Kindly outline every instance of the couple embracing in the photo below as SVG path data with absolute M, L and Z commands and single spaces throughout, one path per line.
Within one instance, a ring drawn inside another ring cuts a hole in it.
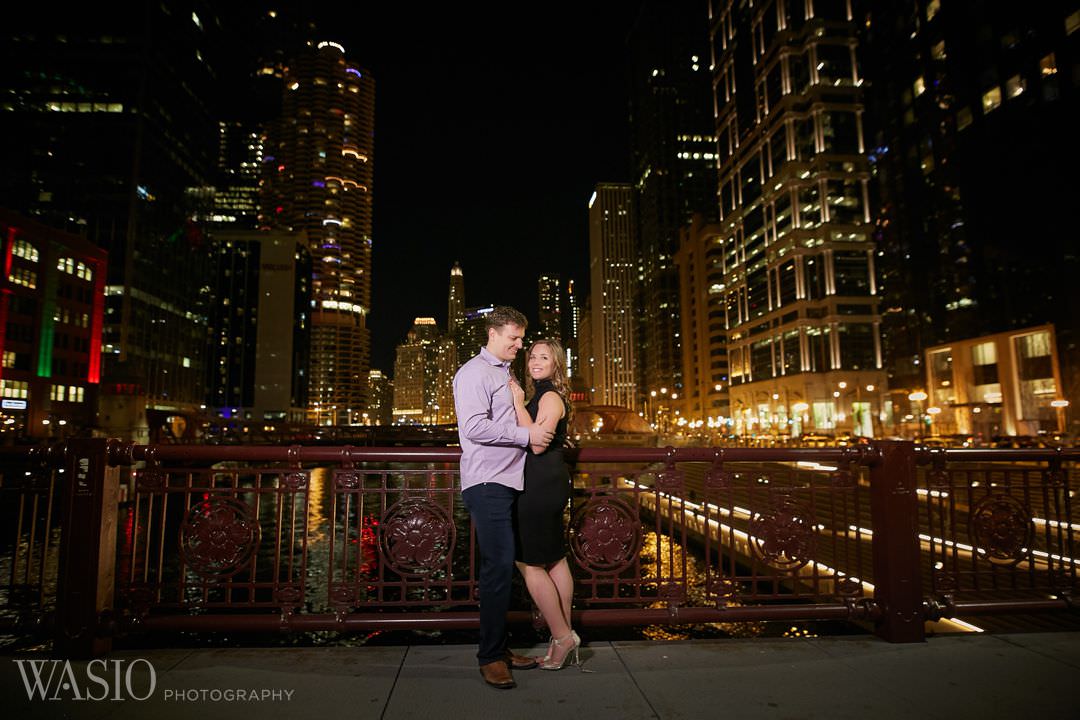
M 564 353 L 558 341 L 545 339 L 534 342 L 526 355 L 527 394 L 515 381 L 508 367 L 522 348 L 527 321 L 523 314 L 510 307 L 496 307 L 486 318 L 487 342 L 477 355 L 461 366 L 453 381 L 461 449 L 460 474 L 463 501 L 471 516 L 480 552 L 480 641 L 477 655 L 482 676 L 489 685 L 503 689 L 515 687 L 511 669 L 561 669 L 569 659 L 579 665 L 578 649 L 581 641 L 570 625 L 573 578 L 565 556 L 563 514 L 570 497 L 571 481 L 562 453 L 571 409 Z M 530 594 L 552 634 L 546 655 L 537 659 L 515 654 L 507 647 L 506 614 L 509 608 L 514 564 L 521 571 Z

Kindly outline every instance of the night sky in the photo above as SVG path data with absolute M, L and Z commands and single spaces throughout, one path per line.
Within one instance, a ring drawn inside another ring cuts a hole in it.
M 491 12 L 488 6 L 395 4 L 372 15 L 363 9 L 343 10 L 352 16 L 327 15 L 318 19 L 328 38 L 344 44 L 348 58 L 374 73 L 376 84 L 375 198 L 372 318 L 373 366 L 392 373 L 395 348 L 404 338 L 415 316 L 432 316 L 445 324 L 449 271 L 455 260 L 461 263 L 465 277 L 466 305 L 513 304 L 536 323 L 536 277 L 543 272 L 558 272 L 587 286 L 588 254 L 587 201 L 597 181 L 630 181 L 626 40 L 638 6 L 637 1 L 581 3 L 509 3 Z

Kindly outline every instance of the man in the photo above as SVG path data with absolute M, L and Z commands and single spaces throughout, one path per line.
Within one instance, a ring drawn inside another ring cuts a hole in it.
M 490 685 L 504 690 L 515 687 L 511 669 L 528 669 L 536 666 L 536 660 L 509 652 L 506 640 L 506 616 L 509 606 L 514 565 L 513 504 L 524 486 L 525 448 L 531 444 L 547 445 L 553 434 L 536 424 L 530 429 L 518 427 L 509 384 L 509 366 L 522 346 L 527 320 L 521 313 L 511 307 L 499 306 L 486 317 L 487 344 L 480 352 L 461 367 L 454 378 L 454 393 L 461 449 L 460 473 L 463 502 L 471 515 L 481 556 L 479 581 L 480 603 L 480 641 L 477 656 L 483 678 Z

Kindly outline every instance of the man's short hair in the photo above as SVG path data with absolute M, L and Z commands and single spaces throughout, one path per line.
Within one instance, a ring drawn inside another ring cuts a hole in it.
M 496 306 L 492 312 L 486 315 L 485 322 L 485 331 L 492 329 L 498 329 L 506 325 L 512 324 L 520 326 L 523 329 L 527 328 L 527 319 L 522 313 L 511 307 L 507 306 Z

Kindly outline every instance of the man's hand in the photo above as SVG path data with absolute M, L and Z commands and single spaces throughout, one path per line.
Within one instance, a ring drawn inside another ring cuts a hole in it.
M 538 423 L 529 428 L 529 439 L 530 445 L 537 446 L 541 446 L 545 447 L 549 445 L 554 436 L 553 432 L 544 428 Z

